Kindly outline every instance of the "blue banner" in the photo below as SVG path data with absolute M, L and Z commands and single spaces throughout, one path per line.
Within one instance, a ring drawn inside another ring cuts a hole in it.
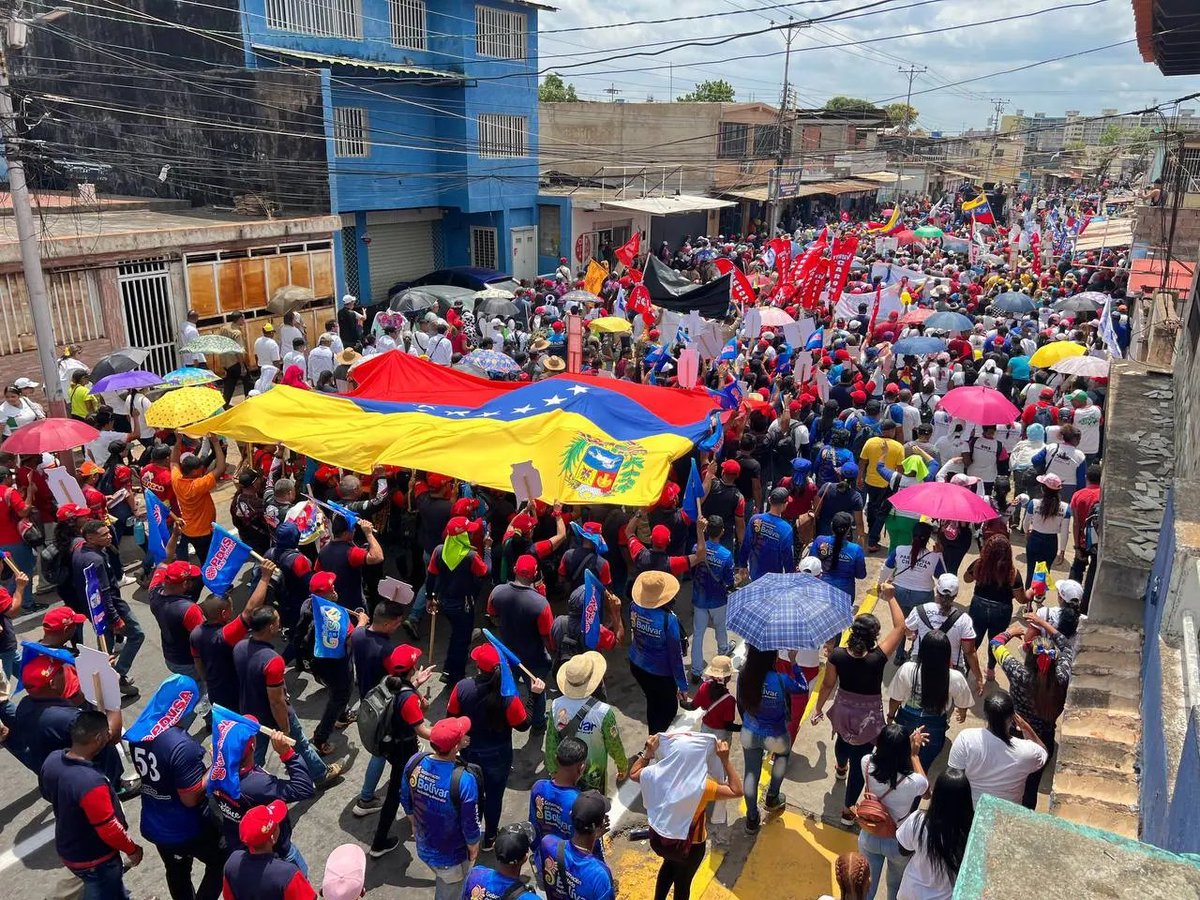
M 520 659 L 487 629 L 482 629 L 485 637 L 497 651 L 500 659 L 501 681 L 501 696 L 510 698 L 518 695 L 518 689 L 512 671 L 512 665 L 520 666 Z
M 222 527 L 214 523 L 212 538 L 207 559 L 202 566 L 202 579 L 205 586 L 216 595 L 222 596 L 228 593 L 242 568 L 251 557 L 251 548 L 234 537 Z
M 313 594 L 311 598 L 314 627 L 314 656 L 318 658 L 331 658 L 340 659 L 346 656 L 347 641 L 351 612 L 344 607 Z
M 700 508 L 703 495 L 703 483 L 694 457 L 691 464 L 688 480 L 685 487 L 681 509 L 690 519 L 692 523 L 698 522 L 700 515 Z
M 359 520 L 359 516 L 345 507 L 337 503 L 330 501 L 324 501 L 324 505 L 331 511 L 344 517 L 348 524 L 349 530 L 353 532 Z
M 160 563 L 165 561 L 167 554 L 167 544 L 170 537 L 171 529 L 168 523 L 170 512 L 169 507 L 148 488 L 144 493 L 146 506 L 147 530 L 147 552 L 153 562 Z
M 21 680 L 25 667 L 40 657 L 48 657 L 58 662 L 66 665 L 75 666 L 75 658 L 69 650 L 64 649 L 47 647 L 39 643 L 28 641 L 21 641 L 22 652 L 17 676 L 18 680 L 13 692 L 14 694 L 23 688 Z
M 177 725 L 193 711 L 198 703 L 200 692 L 195 680 L 185 675 L 175 674 L 170 676 L 162 683 L 138 718 L 125 730 L 124 739 L 132 743 L 155 739 L 168 728 Z
M 233 799 L 240 798 L 240 765 L 247 743 L 254 740 L 259 731 L 259 724 L 218 704 L 212 704 L 212 763 L 207 784 L 207 792 L 211 794 L 218 790 Z
M 581 626 L 585 645 L 590 649 L 595 650 L 598 646 L 600 641 L 601 627 L 600 619 L 603 599 L 605 592 L 603 585 L 595 574 L 589 569 L 585 571 L 584 598 Z
M 95 565 L 90 565 L 84 569 L 86 599 L 90 618 L 95 632 L 98 638 L 106 634 L 108 630 L 107 616 L 99 584 L 98 570 Z

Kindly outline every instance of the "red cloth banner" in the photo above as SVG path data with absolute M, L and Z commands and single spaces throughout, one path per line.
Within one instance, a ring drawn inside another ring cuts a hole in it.
M 632 269 L 633 263 L 640 251 L 640 231 L 634 231 L 630 240 L 620 247 L 616 249 L 615 254 L 616 258 L 628 269 Z
M 756 301 L 756 294 L 746 274 L 733 263 L 730 259 L 722 257 L 714 260 L 714 265 L 721 275 L 732 273 L 733 277 L 731 281 L 731 299 L 740 306 L 753 306 Z
M 835 239 L 831 249 L 831 266 L 829 291 L 831 304 L 837 304 L 848 280 L 852 261 L 857 250 L 859 239 L 856 235 L 850 235 L 843 238 Z

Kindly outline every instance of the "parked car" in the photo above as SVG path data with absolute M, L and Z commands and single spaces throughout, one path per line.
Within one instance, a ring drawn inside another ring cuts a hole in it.
M 389 300 L 396 294 L 408 288 L 430 285 L 446 285 L 478 291 L 490 288 L 496 288 L 516 292 L 521 286 L 510 274 L 489 268 L 466 266 L 444 268 L 430 273 L 413 280 L 397 283 L 391 287 L 388 293 Z

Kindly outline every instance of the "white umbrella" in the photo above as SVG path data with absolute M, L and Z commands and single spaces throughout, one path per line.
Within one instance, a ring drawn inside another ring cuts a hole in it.
M 475 297 L 477 301 L 491 299 L 511 300 L 516 296 L 513 292 L 497 288 L 487 288 L 476 293 Z
M 1108 377 L 1110 362 L 1109 360 L 1094 356 L 1085 355 L 1065 358 L 1051 365 L 1052 370 L 1068 375 L 1092 378 Z

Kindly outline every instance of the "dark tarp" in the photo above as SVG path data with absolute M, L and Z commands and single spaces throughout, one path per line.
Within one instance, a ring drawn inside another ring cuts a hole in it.
M 702 317 L 722 321 L 729 309 L 732 274 L 727 274 L 707 284 L 695 285 L 685 276 L 678 273 L 651 255 L 642 280 L 654 304 L 666 309 L 686 314 L 696 309 Z

